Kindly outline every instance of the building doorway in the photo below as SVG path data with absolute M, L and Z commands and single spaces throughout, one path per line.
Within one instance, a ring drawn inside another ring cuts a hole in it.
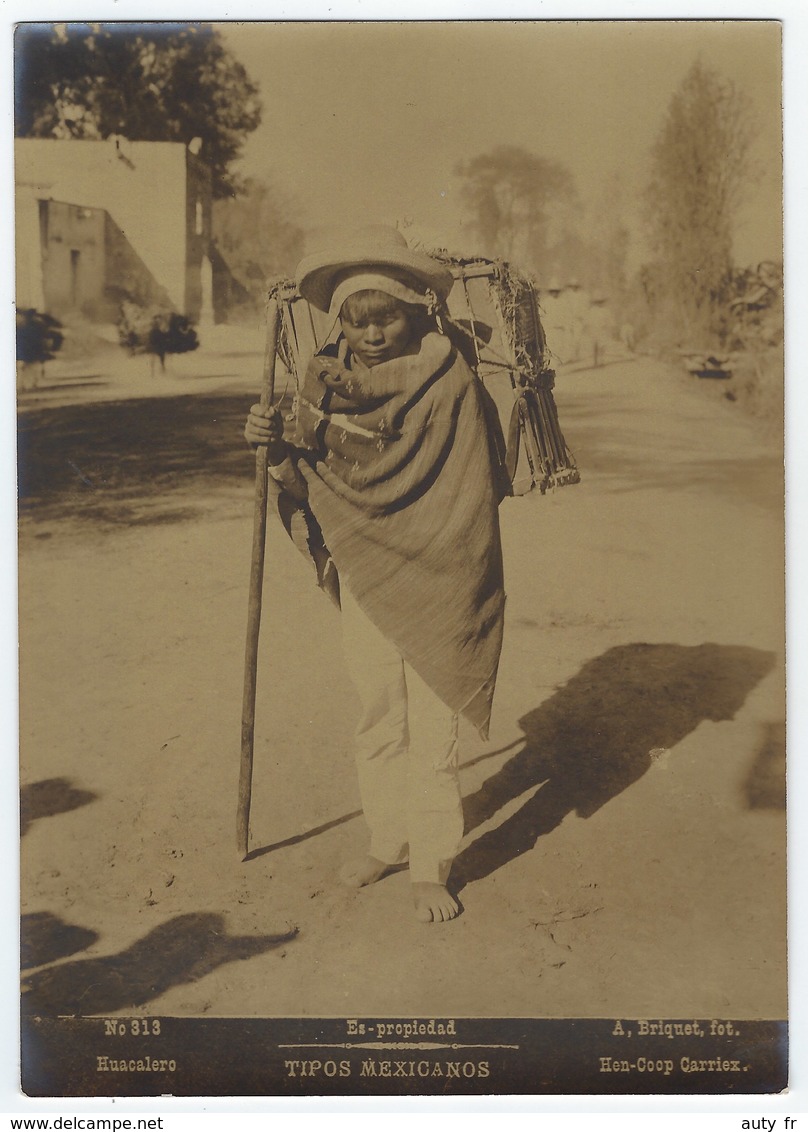
M 77 249 L 71 249 L 70 254 L 70 304 L 73 309 L 78 308 L 80 299 L 80 284 L 79 280 L 80 260 L 81 252 Z

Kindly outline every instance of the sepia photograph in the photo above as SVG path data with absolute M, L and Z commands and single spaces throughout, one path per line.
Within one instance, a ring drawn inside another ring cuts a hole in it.
M 30 1097 L 778 1094 L 789 1086 L 786 825 L 782 31 L 778 20 L 374 20 L 370 21 L 18 23 L 14 39 L 14 153 L 19 522 L 21 1089 Z

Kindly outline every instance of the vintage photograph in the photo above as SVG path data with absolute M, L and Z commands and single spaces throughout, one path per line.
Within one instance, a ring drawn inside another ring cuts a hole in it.
M 22 1088 L 29 1096 L 133 1096 L 516 1093 L 733 1094 L 779 1092 L 787 1086 L 781 24 L 775 20 L 483 21 L 22 23 L 15 30 L 15 208 L 19 522 Z

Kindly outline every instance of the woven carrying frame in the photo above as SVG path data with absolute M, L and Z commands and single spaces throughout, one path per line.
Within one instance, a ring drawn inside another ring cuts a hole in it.
M 542 492 L 580 481 L 578 469 L 562 434 L 552 392 L 556 375 L 551 369 L 534 288 L 528 279 L 503 262 L 478 258 L 466 259 L 430 252 L 448 266 L 456 280 L 440 319 L 495 404 L 506 443 L 500 458 L 512 495 L 522 495 L 536 487 Z M 282 282 L 275 288 L 281 309 L 280 358 L 298 386 L 310 358 L 338 335 L 339 327 L 331 316 L 312 308 L 291 282 Z

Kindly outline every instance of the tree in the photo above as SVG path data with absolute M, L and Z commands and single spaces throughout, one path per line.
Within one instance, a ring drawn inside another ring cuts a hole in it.
M 251 292 L 255 303 L 261 304 L 269 282 L 276 277 L 292 273 L 302 251 L 303 230 L 295 223 L 293 205 L 271 186 L 256 178 L 248 178 L 238 192 L 214 203 L 212 227 L 216 247 L 237 279 Z
M 668 300 L 681 329 L 687 336 L 709 333 L 714 330 L 721 287 L 731 269 L 733 220 L 751 173 L 750 148 L 754 136 L 749 99 L 699 60 L 694 64 L 672 98 L 652 153 L 652 174 L 645 193 L 646 215 L 652 246 L 667 283 Z
M 601 202 L 577 217 L 577 223 L 567 225 L 561 229 L 558 238 L 551 246 L 541 274 L 541 281 L 545 284 L 554 278 L 564 285 L 575 279 L 591 290 L 605 292 L 613 297 L 622 293 L 627 285 L 627 264 L 630 241 L 630 231 L 619 208 L 614 202 L 618 197 L 611 197 L 611 205 Z
M 91 139 L 120 134 L 133 141 L 201 142 L 200 157 L 212 168 L 214 197 L 231 193 L 236 183 L 229 167 L 239 155 L 245 136 L 257 127 L 262 113 L 257 88 L 240 63 L 227 51 L 218 32 L 208 24 L 121 24 L 22 25 L 16 35 L 15 126 L 16 136 Z
M 516 146 L 502 145 L 485 154 L 479 155 L 457 166 L 455 172 L 465 180 L 461 188 L 461 197 L 471 214 L 474 228 L 482 243 L 483 253 L 522 261 L 531 266 L 541 265 L 546 252 L 551 206 L 556 202 L 569 202 L 575 195 L 572 177 L 564 167 Z

